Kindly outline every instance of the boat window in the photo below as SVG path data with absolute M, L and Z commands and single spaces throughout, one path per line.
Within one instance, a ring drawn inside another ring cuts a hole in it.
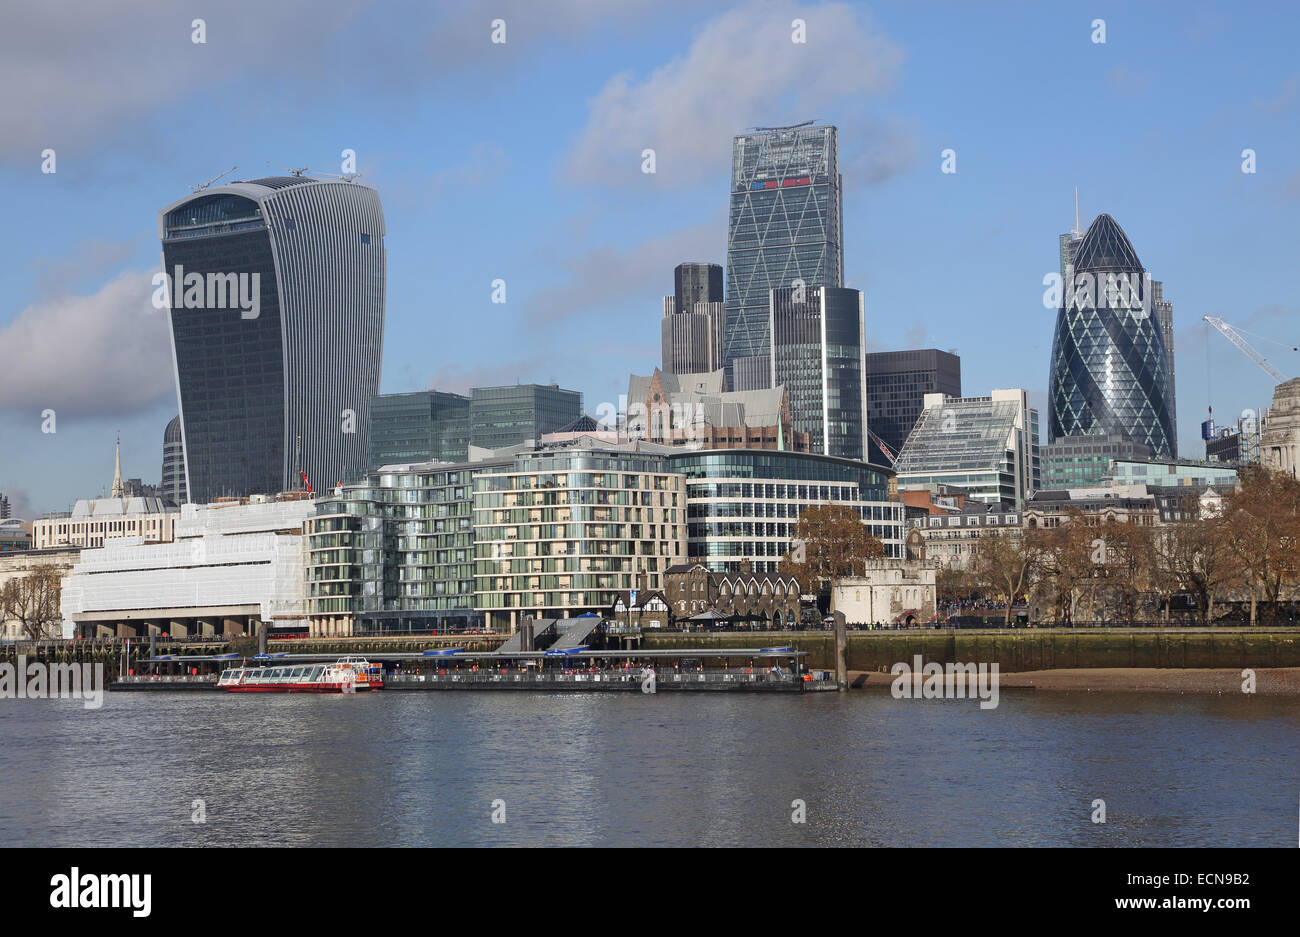
M 303 674 L 303 668 L 299 667 L 300 668 L 295 668 L 289 673 L 289 677 L 294 679 L 300 678 Z

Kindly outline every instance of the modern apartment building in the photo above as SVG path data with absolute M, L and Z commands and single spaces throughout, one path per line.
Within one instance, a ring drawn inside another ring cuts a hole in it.
M 632 589 L 663 590 L 666 569 L 685 560 L 685 489 L 683 477 L 667 467 L 668 448 L 640 442 L 612 444 L 584 437 L 570 443 L 543 447 L 520 446 L 494 455 L 511 457 L 511 463 L 474 474 L 474 514 L 475 600 L 491 628 L 515 631 L 524 617 L 559 618 L 589 612 L 599 614 L 613 607 L 619 593 Z

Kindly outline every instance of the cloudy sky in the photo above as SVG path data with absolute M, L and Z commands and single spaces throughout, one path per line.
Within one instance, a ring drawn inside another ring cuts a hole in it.
M 69 1 L 8 11 L 0 45 L 0 186 L 8 222 L 0 231 L 0 361 L 0 486 L 24 517 L 64 508 L 110 483 L 114 433 L 122 432 L 124 473 L 157 482 L 164 425 L 177 412 L 165 318 L 149 304 L 151 275 L 160 267 L 157 210 L 233 165 L 236 179 L 278 173 L 267 162 L 338 173 L 343 149 L 355 150 L 363 182 L 379 189 L 387 219 L 388 285 L 383 391 L 549 380 L 583 391 L 589 413 L 658 363 L 660 301 L 680 260 L 725 262 L 730 137 L 750 127 L 819 119 L 840 126 L 847 284 L 865 291 L 870 348 L 939 347 L 961 353 L 966 394 L 1022 385 L 1044 404 L 1054 315 L 1042 306 L 1043 277 L 1057 268 L 1057 235 L 1071 226 L 1076 185 L 1084 224 L 1102 210 L 1118 219 L 1175 309 L 1180 450 L 1202 455 L 1196 427 L 1210 401 L 1221 417 L 1270 402 L 1271 380 L 1199 320 L 1212 313 L 1269 338 L 1300 343 L 1300 309 L 1294 260 L 1300 188 L 1300 66 L 1293 51 L 1298 15 L 1285 4 L 973 4 L 494 0 L 494 4 L 233 0 L 209 3 Z M 1288 374 L 1300 373 L 1300 354 L 1261 340 L 1257 346 Z M 956 150 L 956 174 L 941 173 L 941 151 Z M 507 303 L 491 303 L 491 282 L 507 281 Z M 643 149 L 656 150 L 656 174 L 641 172 Z M 806 21 L 806 43 L 791 42 L 792 19 Z M 494 18 L 506 20 L 506 43 L 491 42 Z M 1242 173 L 1243 149 L 1256 151 L 1256 173 Z M 57 172 L 41 172 L 43 150 L 55 150 Z M 194 17 L 205 19 L 206 43 L 192 42 Z M 42 433 L 43 411 L 56 411 L 56 433 Z M 1105 43 L 1093 42 L 1095 18 L 1105 19 Z

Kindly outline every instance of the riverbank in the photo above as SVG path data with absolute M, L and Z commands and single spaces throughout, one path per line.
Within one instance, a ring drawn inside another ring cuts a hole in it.
M 999 689 L 1056 690 L 1083 692 L 1155 692 L 1185 694 L 1243 695 L 1242 669 L 1236 668 L 1090 668 L 1028 671 L 1022 672 L 999 672 Z M 1256 681 L 1255 696 L 1300 697 L 1300 667 L 1260 669 L 1254 670 Z M 888 690 L 896 678 L 888 673 L 849 670 L 849 684 L 852 689 Z

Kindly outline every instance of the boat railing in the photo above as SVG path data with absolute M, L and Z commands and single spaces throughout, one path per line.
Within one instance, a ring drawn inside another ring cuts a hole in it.
M 530 672 L 508 671 L 504 672 L 464 671 L 444 673 L 390 674 L 385 676 L 385 684 L 529 684 L 544 685 L 567 684 L 641 684 L 646 678 L 646 672 L 640 669 L 629 670 L 586 672 Z M 702 685 L 794 684 L 803 679 L 788 669 L 778 674 L 756 668 L 753 672 L 735 671 L 713 671 L 681 673 L 657 668 L 654 672 L 656 682 L 680 685 Z
M 125 683 L 216 683 L 219 678 L 219 674 L 187 675 L 174 675 L 147 674 L 143 675 L 131 675 L 118 677 L 116 682 Z

